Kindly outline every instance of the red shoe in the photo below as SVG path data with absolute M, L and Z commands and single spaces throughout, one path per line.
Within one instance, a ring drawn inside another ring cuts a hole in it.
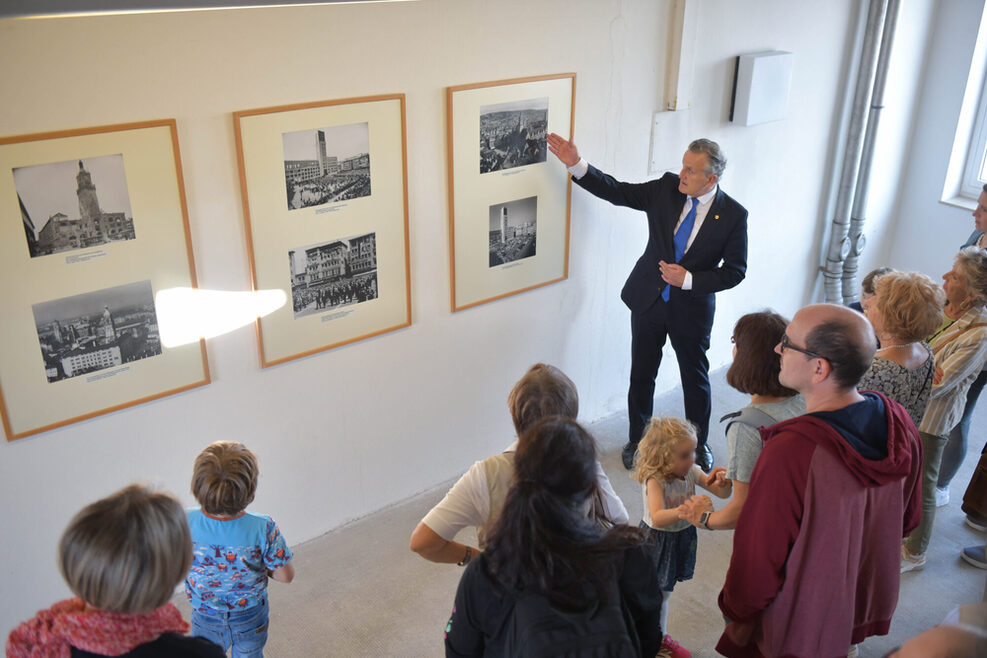
M 670 636 L 665 634 L 659 655 L 666 656 L 670 658 L 691 658 L 691 652 L 687 650 L 677 642 L 673 640 Z

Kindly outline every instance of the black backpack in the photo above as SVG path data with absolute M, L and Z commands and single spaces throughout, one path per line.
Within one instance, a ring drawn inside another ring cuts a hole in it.
M 628 624 L 620 604 L 619 594 L 609 597 L 609 603 L 598 602 L 584 610 L 572 612 L 556 607 L 545 596 L 525 591 L 518 596 L 506 628 L 504 656 L 527 658 L 634 658 L 640 655 L 635 635 L 628 631 Z

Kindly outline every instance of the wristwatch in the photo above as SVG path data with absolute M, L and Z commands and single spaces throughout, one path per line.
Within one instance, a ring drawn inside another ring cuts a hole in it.
M 470 546 L 466 546 L 466 550 L 464 558 L 459 562 L 458 561 L 457 566 L 465 567 L 471 560 L 472 558 L 472 549 Z
M 708 511 L 704 511 L 701 515 L 699 520 L 699 524 L 708 530 L 713 530 L 708 526 L 708 521 L 712 513 L 712 512 Z

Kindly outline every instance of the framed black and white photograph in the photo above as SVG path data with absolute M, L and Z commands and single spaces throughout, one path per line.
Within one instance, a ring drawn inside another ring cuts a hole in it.
M 49 383 L 108 369 L 139 360 L 161 355 L 162 351 L 151 280 L 142 281 L 38 303 L 32 306 L 44 368 Z
M 556 162 L 548 162 L 546 137 L 549 131 L 572 137 L 575 84 L 575 74 L 569 73 L 462 85 L 447 88 L 451 309 L 457 311 L 561 281 L 568 277 L 570 183 L 567 170 Z
M 371 196 L 368 122 L 291 132 L 282 134 L 284 154 L 284 172 L 288 208 L 293 210 Z
M 12 174 L 24 222 L 27 247 L 32 258 L 66 251 L 89 248 L 120 240 L 132 240 L 136 237 L 122 154 L 114 154 L 53 163 L 15 167 Z
M 376 237 L 374 233 L 338 239 L 289 251 L 289 258 L 292 286 L 291 295 L 295 319 L 330 309 L 376 300 L 378 294 Z
M 282 289 L 292 303 L 256 321 L 260 366 L 270 367 L 411 325 L 411 311 L 404 95 L 390 95 L 314 102 L 234 112 L 234 123 L 249 261 L 254 290 Z
M 548 97 L 482 106 L 480 110 L 480 174 L 504 170 L 547 161 L 547 129 Z
M 0 269 L 7 284 L 0 292 L 3 320 L 0 324 L 0 412 L 7 441 L 36 434 L 201 386 L 210 382 L 205 340 L 169 348 L 161 341 L 156 294 L 174 288 L 196 288 L 196 280 L 176 124 L 168 119 L 0 138 Z
M 526 198 L 490 206 L 489 259 L 489 267 L 504 265 L 535 256 L 537 244 L 537 197 Z

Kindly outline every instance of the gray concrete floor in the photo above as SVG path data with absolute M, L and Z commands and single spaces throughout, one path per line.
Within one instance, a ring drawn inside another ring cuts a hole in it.
M 292 584 L 270 583 L 271 627 L 266 653 L 269 657 L 378 656 L 443 656 L 443 631 L 450 612 L 461 569 L 455 566 L 431 564 L 408 551 L 408 539 L 413 528 L 451 485 L 451 481 L 408 500 L 368 516 L 294 548 L 297 577 Z M 908 638 L 936 624 L 957 604 L 979 601 L 984 595 L 987 572 L 969 566 L 958 557 L 962 547 L 985 541 L 985 537 L 964 525 L 960 504 L 985 439 L 986 404 L 981 404 L 974 418 L 971 451 L 953 483 L 951 504 L 939 509 L 925 570 L 903 575 L 898 607 L 888 636 L 869 638 L 860 648 L 861 657 L 879 657 Z M 713 649 L 722 630 L 722 619 L 715 602 L 729 564 L 733 531 L 700 533 L 696 578 L 677 585 L 670 601 L 668 632 L 699 658 L 717 655 Z M 620 451 L 626 431 L 626 415 L 618 414 L 588 426 L 600 445 L 601 462 L 634 521 L 641 518 L 642 502 L 639 485 L 630 479 L 620 463 Z M 726 385 L 723 370 L 713 373 L 713 415 L 710 438 L 718 466 L 726 462 L 725 440 L 718 418 L 745 405 L 748 399 Z M 683 415 L 681 394 L 676 390 L 656 399 L 655 413 Z M 182 594 L 173 600 L 187 617 L 190 609 Z

